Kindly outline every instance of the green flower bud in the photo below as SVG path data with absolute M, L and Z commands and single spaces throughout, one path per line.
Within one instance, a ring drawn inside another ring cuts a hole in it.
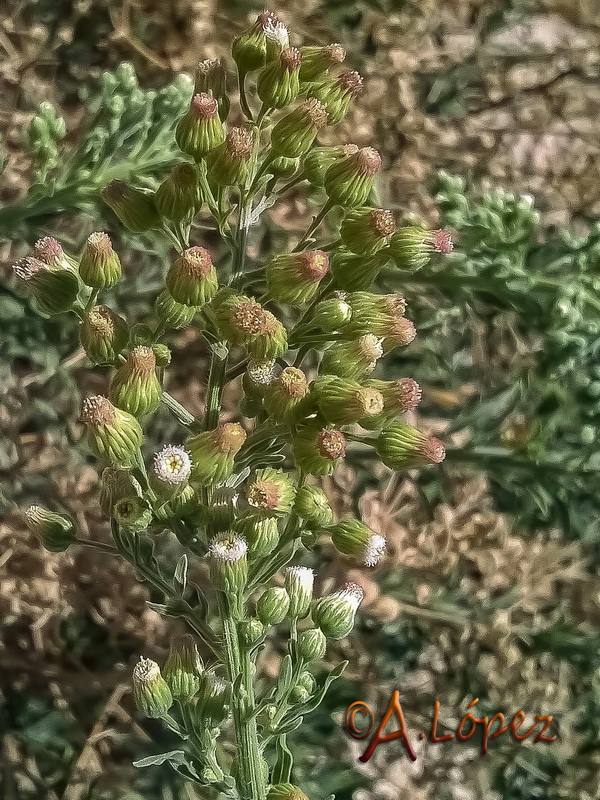
M 155 202 L 157 210 L 164 218 L 177 223 L 192 220 L 200 209 L 203 201 L 201 193 L 197 168 L 193 164 L 185 162 L 174 166 L 170 173 L 163 181 L 157 190 L 155 196 Z
M 172 264 L 167 274 L 166 285 L 171 296 L 178 302 L 189 306 L 200 307 L 213 298 L 218 290 L 218 277 L 209 251 L 198 245 L 185 250 L 179 254 Z
M 316 681 L 313 675 L 309 672 L 305 670 L 300 675 L 298 679 L 298 686 L 302 687 L 308 691 L 312 695 L 316 688 Z
M 337 286 L 341 289 L 348 292 L 367 289 L 372 285 L 385 264 L 385 258 L 380 255 L 386 251 L 382 250 L 377 254 L 371 256 L 357 255 L 343 248 L 339 248 L 333 255 L 331 261 L 331 271 Z
M 133 695 L 137 708 L 141 713 L 150 718 L 157 718 L 164 717 L 172 706 L 173 698 L 170 689 L 163 677 L 157 663 L 141 656 L 133 671 Z
M 290 599 L 285 588 L 281 587 L 273 587 L 268 589 L 262 594 L 257 603 L 256 608 L 257 616 L 264 625 L 276 625 L 281 623 L 287 615 L 290 604 Z
M 269 555 L 274 551 L 279 541 L 279 532 L 277 518 L 273 516 L 262 518 L 258 518 L 255 516 L 247 516 L 239 520 L 236 524 L 236 528 L 242 534 L 248 545 L 248 552 L 251 557 L 261 557 Z
M 321 374 L 329 374 L 347 378 L 357 380 L 374 371 L 378 359 L 384 354 L 380 338 L 368 333 L 356 340 L 337 342 L 325 351 L 319 370 Z
M 247 565 L 247 544 L 245 540 L 233 532 L 226 532 L 217 535 L 210 543 L 208 556 L 211 578 L 215 587 L 231 598 L 239 596 L 246 586 L 248 570 Z
M 37 505 L 31 505 L 25 513 L 25 521 L 30 530 L 39 537 L 44 547 L 51 552 L 65 552 L 76 540 L 75 531 L 73 523 L 69 518 L 50 511 Z
M 308 474 L 319 475 L 331 475 L 340 458 L 344 457 L 346 453 L 346 440 L 342 432 L 334 429 L 322 428 L 320 424 L 310 423 L 299 429 L 293 440 L 294 456 L 297 466 Z
M 327 78 L 310 85 L 309 90 L 310 95 L 315 97 L 323 103 L 327 111 L 329 125 L 337 124 L 346 116 L 355 97 L 363 90 L 363 79 L 357 71 L 346 71 L 334 79 Z
M 346 156 L 332 164 L 327 170 L 324 180 L 324 187 L 331 203 L 346 208 L 350 208 L 365 205 L 372 191 L 375 177 L 381 168 L 381 157 L 377 150 L 371 147 L 363 147 L 354 154 Z
M 315 98 L 310 98 L 293 110 L 276 123 L 271 134 L 271 145 L 274 153 L 289 158 L 295 158 L 305 155 L 310 149 L 318 132 L 327 124 L 327 115 L 326 110 L 322 103 Z
M 101 305 L 94 307 L 87 311 L 82 321 L 80 329 L 80 342 L 88 357 L 94 364 L 113 364 L 127 344 L 129 337 L 129 327 L 124 319 L 106 306 Z
M 256 471 L 246 484 L 245 491 L 246 503 L 251 511 L 261 516 L 277 516 L 286 515 L 290 513 L 294 503 L 296 491 L 296 487 L 291 479 L 284 471 L 268 467 Z
M 314 573 L 312 569 L 306 567 L 296 566 L 292 566 L 285 569 L 285 587 L 289 597 L 289 615 L 292 619 L 297 618 L 301 619 L 307 616 L 309 612 L 313 594 L 314 577 Z
M 210 180 L 219 186 L 230 186 L 242 184 L 246 179 L 253 150 L 254 139 L 252 131 L 247 128 L 239 127 L 233 127 L 228 130 L 225 141 L 207 155 L 206 161 Z
M 183 447 L 175 445 L 165 445 L 162 450 L 154 455 L 153 464 L 150 476 L 152 486 L 160 497 L 171 498 L 180 493 L 185 487 L 191 472 L 191 460 L 189 454 Z
M 124 181 L 114 180 L 100 192 L 103 200 L 112 210 L 124 226 L 134 233 L 142 233 L 152 229 L 159 229 L 161 225 L 161 218 L 154 201 L 154 193 L 149 191 L 128 186 Z
M 198 524 L 201 510 L 196 493 L 190 485 L 186 485 L 166 503 L 160 508 L 166 518 L 172 517 L 189 520 L 193 524 Z
M 267 793 L 267 800 L 309 800 L 306 794 L 297 787 L 288 783 L 272 785 Z
M 302 61 L 300 49 L 287 47 L 283 49 L 278 57 L 262 69 L 257 82 L 257 95 L 266 108 L 280 109 L 292 103 L 298 95 L 300 90 L 299 77 L 300 66 Z
M 259 15 L 251 28 L 234 39 L 232 46 L 232 55 L 241 75 L 259 69 L 265 65 L 267 58 L 267 32 L 274 30 L 279 22 L 275 14 L 265 11 Z
M 34 248 L 34 256 L 49 266 L 54 269 L 68 269 L 73 270 L 75 263 L 66 255 L 60 242 L 53 237 L 46 236 L 36 241 Z
M 217 100 L 209 94 L 199 93 L 193 97 L 189 108 L 185 115 L 181 118 L 176 128 L 175 137 L 177 144 L 182 151 L 196 160 L 199 161 L 212 150 L 224 142 L 225 138 L 225 130 L 219 116 Z
M 412 426 L 397 422 L 389 425 L 380 432 L 375 444 L 375 449 L 383 463 L 391 469 L 398 470 L 420 467 L 429 464 L 439 464 L 445 459 L 445 447 L 437 438 L 428 436 Z
M 77 277 L 70 269 L 55 269 L 38 259 L 30 256 L 21 259 L 13 265 L 13 271 L 20 280 L 33 290 L 33 294 L 39 310 L 43 313 L 51 315 L 62 313 L 71 309 L 77 297 L 79 290 L 79 283 Z
M 153 329 L 148 325 L 144 323 L 137 323 L 131 326 L 129 336 L 129 346 L 134 347 L 140 345 L 151 347 L 154 342 L 155 337 Z
M 247 648 L 251 648 L 261 642 L 264 636 L 264 625 L 258 618 L 250 618 L 240 622 L 238 626 L 238 632 L 242 645 Z
M 314 307 L 310 321 L 311 327 L 316 327 L 325 332 L 329 332 L 346 330 L 351 319 L 352 315 L 352 310 L 346 300 L 343 293 L 338 293 L 338 295 L 321 301 Z
M 300 158 L 289 158 L 282 156 L 275 157 L 270 161 L 267 172 L 272 174 L 275 181 L 291 178 L 297 172 L 300 165 Z
M 286 367 L 276 379 L 267 386 L 264 397 L 264 406 L 271 417 L 280 422 L 290 421 L 298 407 L 299 403 L 308 395 L 308 384 L 306 376 L 301 370 L 294 367 Z
M 333 513 L 327 497 L 324 491 L 318 487 L 305 485 L 299 488 L 296 495 L 296 501 L 294 507 L 295 513 L 302 518 L 309 527 L 321 528 L 330 525 L 333 519 Z
M 195 641 L 191 635 L 187 634 L 173 640 L 170 647 L 169 654 L 162 671 L 163 676 L 171 691 L 173 698 L 182 701 L 189 701 L 198 692 L 203 668 Z
M 416 226 L 400 227 L 390 239 L 389 250 L 396 264 L 400 269 L 411 270 L 421 269 L 428 264 L 433 253 L 440 253 L 447 254 L 453 251 L 453 244 L 452 237 L 449 231 L 441 230 L 430 231 Z
M 294 704 L 302 704 L 306 702 L 310 699 L 310 692 L 306 688 L 302 686 L 297 685 L 292 688 L 290 695 L 290 702 Z
M 243 428 L 237 423 L 225 423 L 220 425 L 214 430 L 202 432 L 187 440 L 186 446 L 192 460 L 191 479 L 201 485 L 212 485 L 221 483 L 233 472 L 234 464 L 234 458 L 246 440 L 246 434 Z
M 406 301 L 400 293 L 380 295 L 364 291 L 357 291 L 346 295 L 346 299 L 352 310 L 352 319 L 347 328 L 348 332 L 356 336 L 371 334 L 381 337 L 389 336 L 396 331 L 398 319 L 403 317 L 406 309 Z
M 327 638 L 337 640 L 345 638 L 353 630 L 356 612 L 364 597 L 364 590 L 355 583 L 347 582 L 342 590 L 326 596 L 318 600 L 313 607 L 312 616 L 314 623 L 320 628 Z
M 166 345 L 159 343 L 155 343 L 150 346 L 156 358 L 156 364 L 158 368 L 163 368 L 167 366 L 171 363 L 171 351 Z
M 107 398 L 100 396 L 94 396 L 85 399 L 82 408 L 81 418 L 87 428 L 89 446 L 98 457 L 104 458 L 117 467 L 126 467 L 134 463 L 143 439 L 142 429 L 134 416 L 114 406 Z
M 140 532 L 147 529 L 151 523 L 153 518 L 152 511 L 148 503 L 145 499 L 138 497 L 127 497 L 117 501 L 113 506 L 112 515 L 117 522 L 124 527 L 133 532 Z
M 323 77 L 327 73 L 330 68 L 340 64 L 345 60 L 346 55 L 346 51 L 344 47 L 338 43 L 334 43 L 326 46 L 306 46 L 301 48 L 302 56 L 302 63 L 300 71 L 300 80 L 303 82 L 311 82 Z
M 215 675 L 214 671 L 205 671 L 201 678 L 199 691 L 195 698 L 195 707 L 196 717 L 208 727 L 214 727 L 220 725 L 228 715 L 231 698 L 232 688 L 230 683 Z
M 406 412 L 414 410 L 419 404 L 421 400 L 421 389 L 418 383 L 411 378 L 402 378 L 392 381 L 368 380 L 365 385 L 379 391 L 384 398 L 384 408 L 382 414 L 369 421 L 375 426 Z
M 345 246 L 354 253 L 360 255 L 371 255 L 381 249 L 396 229 L 396 222 L 391 210 L 377 209 L 360 209 L 349 212 L 341 223 L 340 236 Z
M 329 530 L 333 543 L 340 552 L 357 560 L 366 567 L 373 567 L 377 565 L 385 553 L 386 539 L 373 531 L 361 522 L 355 519 L 346 519 L 332 526 Z
M 262 307 L 258 302 L 246 296 L 231 294 L 218 304 L 215 310 L 216 319 L 223 338 L 231 343 L 245 346 L 250 357 L 258 361 L 264 361 L 273 360 L 283 355 L 287 349 L 287 337 L 285 328 L 273 314 Z
M 102 472 L 100 481 L 99 494 L 99 501 L 100 507 L 104 515 L 108 517 L 113 516 L 113 510 L 116 503 L 120 500 L 135 497 L 142 498 L 142 490 L 140 484 L 133 476 L 129 470 L 120 468 L 110 467 L 106 467 Z
M 162 395 L 162 388 L 156 374 L 156 357 L 151 347 L 140 345 L 133 348 L 129 354 L 126 361 L 116 372 L 111 380 L 109 398 L 115 405 L 136 417 L 140 417 L 153 412 L 159 407 Z
M 313 628 L 300 632 L 298 639 L 298 644 L 297 648 L 299 656 L 307 663 L 320 660 L 324 657 L 326 650 L 326 636 L 320 628 Z
M 79 273 L 81 278 L 86 285 L 96 288 L 105 288 L 113 286 L 121 279 L 122 271 L 120 259 L 112 247 L 112 243 L 108 235 L 102 232 L 91 233 L 86 242 L 79 265 Z
M 382 413 L 384 409 L 384 399 L 381 393 L 376 389 L 363 386 L 354 380 L 329 376 L 322 376 L 316 380 L 313 386 L 313 393 L 322 416 L 329 422 L 338 425 L 348 425 L 375 417 Z
M 230 102 L 226 88 L 226 71 L 222 61 L 218 59 L 200 61 L 196 68 L 194 86 L 194 95 L 199 93 L 210 94 L 217 100 L 219 111 L 219 115 L 222 121 L 226 120 L 228 116 L 230 107 Z
M 177 302 L 166 288 L 158 297 L 155 303 L 155 310 L 160 324 L 165 328 L 170 328 L 177 329 L 182 328 L 190 324 L 199 310 L 199 306 L 192 306 Z
M 266 270 L 267 290 L 275 301 L 295 305 L 304 305 L 313 300 L 318 291 L 320 282 L 328 272 L 329 266 L 329 259 L 326 253 L 320 250 L 310 250 L 297 253 L 285 253 L 276 256 L 269 261 Z
M 322 188 L 324 185 L 325 175 L 330 166 L 341 158 L 357 153 L 359 149 L 357 145 L 351 144 L 343 146 L 328 146 L 312 148 L 305 156 L 303 162 L 303 173 L 309 183 L 316 187 Z

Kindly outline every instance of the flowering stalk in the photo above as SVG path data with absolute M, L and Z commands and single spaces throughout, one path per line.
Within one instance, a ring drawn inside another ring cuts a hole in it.
M 175 244 L 155 306 L 155 319 L 134 326 L 107 305 L 104 293 L 124 277 L 121 262 L 106 233 L 92 233 L 80 254 L 66 255 L 56 240 L 44 238 L 33 254 L 16 265 L 15 273 L 32 292 L 42 314 L 78 313 L 81 343 L 91 362 L 113 368 L 104 393 L 85 399 L 81 416 L 89 446 L 101 465 L 100 505 L 109 522 L 112 544 L 97 543 L 98 549 L 123 557 L 162 600 L 151 607 L 185 622 L 213 667 L 206 671 L 192 640 L 176 641 L 164 666 L 144 658 L 134 671 L 134 694 L 140 713 L 159 719 L 186 741 L 185 763 L 174 765 L 191 781 L 237 800 L 281 800 L 306 797 L 292 782 L 293 758 L 285 740 L 343 670 L 340 664 L 320 683 L 310 670 L 324 656 L 326 644 L 350 635 L 364 592 L 352 583 L 313 600 L 314 571 L 289 563 L 320 534 L 329 536 L 342 558 L 362 567 L 376 567 L 385 557 L 385 538 L 356 519 L 336 520 L 319 480 L 333 472 L 357 442 L 393 470 L 437 464 L 444 458 L 443 444 L 402 419 L 419 404 L 420 388 L 409 376 L 386 382 L 370 376 L 390 349 L 409 345 L 416 333 L 402 296 L 371 292 L 365 283 L 391 262 L 401 270 L 418 269 L 452 248 L 447 233 L 397 227 L 392 212 L 371 207 L 381 159 L 374 147 L 318 145 L 320 130 L 345 116 L 363 83 L 357 72 L 339 72 L 345 53 L 339 45 L 291 49 L 287 30 L 272 12 L 263 12 L 233 46 L 245 124 L 234 128 L 227 123 L 230 105 L 222 62 L 201 62 L 193 95 L 172 131 L 182 155 L 154 191 L 113 181 L 102 195 L 124 226 L 135 232 L 159 231 Z M 307 181 L 321 194 L 321 207 L 300 240 L 248 267 L 252 229 L 282 192 L 277 183 L 292 168 L 296 183 Z M 171 353 L 163 339 L 194 323 L 211 350 L 203 414 L 196 418 L 164 389 Z M 282 623 L 289 629 L 288 649 L 278 680 L 259 697 L 255 681 L 257 654 L 272 628 Z M 47 547 L 58 552 L 84 541 L 69 518 L 34 505 L 27 515 L 28 523 Z M 180 438 L 152 454 L 145 451 L 144 428 L 162 402 L 181 424 Z M 223 252 L 210 252 L 203 242 L 189 239 L 197 212 L 211 214 Z M 183 554 L 176 566 L 155 558 L 153 534 L 166 530 L 176 537 Z M 234 379 L 240 382 L 244 400 L 234 419 L 221 419 L 223 388 Z M 207 590 L 186 585 L 189 560 L 205 561 L 211 580 Z M 233 758 L 216 753 L 222 725 L 232 718 L 237 749 Z M 245 79 L 255 72 L 258 98 L 252 112 Z M 342 210 L 339 228 L 321 233 L 334 206 Z M 284 587 L 267 585 L 285 567 Z

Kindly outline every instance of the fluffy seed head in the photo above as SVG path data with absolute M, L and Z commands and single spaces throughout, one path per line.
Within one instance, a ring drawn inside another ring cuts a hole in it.
M 116 417 L 115 407 L 106 397 L 99 395 L 86 398 L 83 402 L 81 416 L 82 421 L 95 427 L 99 427 L 113 423 Z
M 379 534 L 373 533 L 369 539 L 365 548 L 363 559 L 364 566 L 373 567 L 377 565 L 385 552 L 386 546 L 386 539 Z
M 265 36 L 271 41 L 285 49 L 289 47 L 289 30 L 272 12 L 265 12 L 257 18 L 261 20 Z
M 191 113 L 198 119 L 212 119 L 218 117 L 218 102 L 212 95 L 202 92 L 195 95 L 192 99 L 190 107 Z
M 325 429 L 318 434 L 317 441 L 317 448 L 320 454 L 324 457 L 333 460 L 344 457 L 346 453 L 346 439 L 344 435 L 341 431 L 334 429 Z
M 299 566 L 290 566 L 285 569 L 284 572 L 286 583 L 296 583 L 306 590 L 312 590 L 314 579 L 314 572 L 311 568 Z
M 35 244 L 34 249 L 35 256 L 42 261 L 51 266 L 59 266 L 64 258 L 64 252 L 61 244 L 53 237 L 48 236 L 39 239 Z

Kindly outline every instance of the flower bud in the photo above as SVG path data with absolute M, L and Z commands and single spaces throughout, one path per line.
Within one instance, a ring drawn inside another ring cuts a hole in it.
M 131 326 L 129 334 L 129 346 L 134 347 L 140 345 L 151 347 L 154 341 L 155 337 L 153 329 L 148 325 L 144 323 L 136 323 Z
M 102 232 L 91 233 L 86 242 L 79 265 L 79 273 L 81 278 L 86 285 L 96 288 L 105 288 L 113 286 L 121 279 L 122 271 L 120 259 L 112 247 L 112 243 L 108 235 Z
M 313 593 L 314 577 L 314 573 L 312 569 L 306 567 L 296 566 L 292 566 L 285 569 L 285 586 L 289 599 L 289 617 L 302 619 L 308 615 Z
M 123 467 L 130 466 L 134 462 L 143 439 L 142 430 L 137 420 L 131 414 L 116 407 L 105 397 L 97 395 L 85 399 L 82 408 L 81 418 L 87 428 L 89 446 L 98 457 L 104 458 L 117 467 Z
M 230 683 L 217 676 L 213 671 L 205 671 L 201 678 L 199 691 L 195 698 L 196 716 L 203 722 L 206 727 L 214 727 L 220 725 L 228 715 L 231 698 L 232 688 Z
M 387 335 L 383 340 L 382 344 L 384 353 L 387 354 L 397 347 L 406 346 L 416 339 L 417 332 L 413 322 L 405 317 L 398 317 L 393 320 Z
M 303 162 L 303 174 L 311 185 L 321 188 L 324 186 L 325 175 L 329 167 L 341 158 L 358 152 L 359 148 L 353 144 L 349 144 L 344 146 L 332 146 L 314 147 L 305 156 Z
M 373 372 L 378 360 L 383 354 L 381 339 L 371 334 L 367 334 L 358 338 L 357 340 L 337 342 L 325 351 L 319 370 L 321 374 L 329 374 L 347 378 L 357 380 Z
M 254 516 L 248 516 L 240 519 L 236 524 L 236 528 L 241 534 L 248 544 L 248 552 L 251 557 L 261 557 L 269 555 L 274 551 L 279 541 L 279 532 L 277 518 L 273 516 L 269 517 L 261 518 Z
M 267 800 L 309 800 L 306 794 L 297 787 L 288 783 L 283 783 L 271 786 L 267 794 Z
M 150 718 L 157 718 L 164 717 L 172 706 L 173 698 L 170 689 L 163 677 L 157 663 L 141 656 L 133 671 L 133 695 L 137 708 L 141 713 Z
M 162 388 L 156 374 L 156 357 L 151 347 L 140 345 L 133 348 L 128 355 L 127 360 L 116 372 L 111 380 L 109 397 L 112 403 L 136 417 L 140 417 L 153 412 L 159 407 L 162 395 Z
M 134 496 L 132 497 L 126 497 L 117 501 L 114 505 L 112 511 L 112 515 L 117 522 L 125 528 L 133 532 L 140 532 L 147 529 L 151 523 L 153 518 L 152 511 L 148 503 L 145 499 Z
M 312 616 L 314 623 L 322 630 L 326 637 L 336 640 L 345 638 L 353 630 L 356 612 L 364 597 L 364 593 L 361 587 L 354 583 L 349 582 L 344 585 L 342 590 L 326 596 L 318 600 L 313 607 Z
M 264 625 L 275 625 L 280 624 L 287 615 L 290 604 L 290 599 L 285 588 L 281 587 L 273 587 L 268 589 L 262 594 L 257 603 L 256 608 L 257 616 Z
M 296 685 L 291 689 L 290 694 L 290 702 L 293 704 L 302 704 L 306 702 L 310 699 L 310 692 L 304 687 L 300 685 Z
M 323 103 L 327 111 L 328 119 L 328 124 L 333 125 L 338 123 L 346 116 L 355 97 L 363 90 L 363 79 L 357 71 L 346 71 L 334 79 L 327 78 L 310 85 L 309 91 L 310 95 L 315 97 Z
M 202 432 L 188 439 L 186 445 L 192 461 L 191 479 L 204 486 L 222 483 L 232 473 L 234 466 L 234 458 L 246 440 L 246 434 L 243 428 L 237 423 L 225 423 L 220 425 L 214 430 Z
M 338 425 L 348 425 L 375 417 L 382 413 L 384 408 L 384 399 L 381 393 L 376 389 L 362 386 L 357 381 L 327 376 L 322 376 L 316 380 L 313 386 L 313 390 L 320 412 L 328 422 Z
M 278 378 L 268 385 L 264 397 L 264 406 L 270 416 L 277 421 L 284 422 L 290 420 L 302 399 L 306 397 L 308 392 L 308 383 L 305 375 L 301 370 L 294 367 L 286 367 L 281 373 Z
M 142 494 L 141 486 L 128 469 L 117 468 L 113 467 L 106 467 L 102 472 L 100 481 L 99 494 L 99 501 L 100 507 L 104 515 L 108 517 L 113 516 L 113 509 L 117 502 L 121 500 L 134 497 L 141 498 Z
M 129 327 L 124 319 L 106 306 L 101 305 L 94 307 L 87 311 L 82 321 L 80 329 L 80 342 L 88 357 L 93 364 L 113 364 L 127 344 L 129 337 Z
M 169 654 L 162 671 L 163 676 L 171 691 L 173 698 L 182 701 L 188 701 L 198 692 L 203 668 L 195 641 L 191 635 L 187 634 L 173 640 L 170 647 Z
M 343 244 L 352 252 L 359 255 L 371 255 L 381 249 L 396 229 L 396 222 L 392 211 L 377 208 L 375 209 L 358 209 L 348 213 L 341 224 L 340 235 Z
M 285 253 L 276 256 L 269 261 L 266 270 L 267 289 L 272 298 L 277 302 L 295 305 L 304 305 L 310 302 L 317 294 L 320 282 L 328 272 L 329 264 L 329 259 L 326 253 L 320 250 L 310 250 L 297 253 Z
M 218 325 L 224 338 L 232 344 L 244 345 L 248 353 L 254 360 L 261 361 L 273 360 L 281 356 L 287 349 L 287 337 L 285 328 L 273 314 L 262 307 L 258 302 L 245 296 L 232 294 L 217 305 L 215 313 Z
M 302 56 L 302 63 L 300 71 L 300 80 L 303 82 L 311 82 L 323 77 L 327 73 L 330 68 L 340 64 L 345 60 L 346 55 L 346 51 L 344 47 L 338 43 L 334 43 L 326 46 L 306 46 L 301 48 Z
M 346 330 L 351 319 L 353 311 L 343 296 L 335 296 L 321 301 L 314 307 L 310 321 L 311 326 L 318 328 L 323 331 L 328 332 Z
M 302 60 L 300 49 L 287 47 L 283 49 L 277 58 L 263 68 L 258 78 L 257 85 L 257 95 L 266 108 L 280 109 L 292 103 L 298 95 L 300 90 L 299 73 Z
M 333 253 L 331 260 L 331 271 L 337 286 L 344 291 L 351 292 L 370 288 L 385 264 L 385 259 L 381 254 L 387 252 L 383 250 L 372 256 L 357 255 L 341 247 Z
M 258 618 L 249 618 L 240 622 L 238 626 L 238 632 L 241 643 L 246 648 L 251 648 L 261 642 L 264 636 L 264 625 Z
M 70 269 L 55 269 L 39 259 L 30 256 L 21 259 L 13 265 L 13 270 L 18 279 L 31 288 L 37 305 L 40 311 L 45 314 L 54 315 L 70 310 L 77 297 L 79 290 L 79 283 L 77 277 Z
M 245 589 L 247 578 L 247 544 L 245 540 L 233 532 L 225 532 L 218 535 L 210 541 L 208 556 L 211 578 L 215 587 L 225 592 L 227 596 L 232 597 L 238 596 Z
M 340 458 L 344 457 L 346 453 L 346 440 L 342 432 L 331 428 L 323 428 L 318 424 L 311 423 L 299 429 L 293 440 L 294 456 L 297 466 L 308 474 L 319 475 L 331 475 Z
M 165 445 L 162 450 L 154 455 L 153 464 L 150 476 L 151 484 L 159 496 L 166 498 L 170 498 L 180 493 L 186 485 L 191 472 L 191 460 L 189 454 L 183 447 L 175 445 Z
M 430 231 L 416 226 L 406 226 L 398 229 L 391 238 L 389 244 L 389 250 L 396 264 L 400 269 L 413 270 L 421 269 L 428 264 L 433 253 L 449 254 L 453 249 L 452 237 L 449 231 L 441 230 Z
M 315 98 L 310 98 L 294 109 L 276 123 L 271 134 L 271 145 L 274 153 L 289 158 L 295 158 L 305 155 L 310 149 L 318 132 L 327 124 L 327 115 L 326 110 L 322 103 Z
M 163 181 L 157 190 L 155 196 L 156 207 L 161 216 L 169 220 L 177 223 L 191 220 L 200 210 L 203 200 L 201 194 L 198 174 L 196 166 L 188 162 L 184 162 L 174 166 L 170 173 Z
M 372 191 L 375 177 L 381 168 L 381 157 L 377 150 L 371 147 L 363 147 L 353 154 L 347 156 L 333 163 L 327 170 L 324 180 L 324 187 L 330 202 L 343 208 L 351 208 L 364 205 L 367 201 Z
M 167 329 L 171 328 L 178 329 L 186 326 L 190 324 L 199 310 L 199 306 L 192 306 L 177 302 L 166 288 L 158 297 L 155 303 L 155 310 L 159 321 L 162 326 Z
M 156 366 L 159 368 L 165 368 L 171 363 L 172 357 L 169 347 L 161 343 L 155 343 L 150 346 L 156 358 Z
M 276 15 L 271 12 L 265 11 L 258 16 L 252 27 L 234 39 L 232 46 L 232 55 L 241 75 L 259 69 L 265 65 L 267 58 L 267 31 L 274 30 L 278 22 Z
M 384 464 L 393 470 L 400 470 L 423 466 L 429 464 L 439 464 L 445 459 L 445 447 L 437 438 L 428 436 L 412 426 L 397 422 L 389 425 L 380 432 L 375 444 L 375 450 Z
M 289 514 L 294 504 L 296 488 L 290 477 L 284 471 L 267 467 L 256 471 L 245 487 L 245 498 L 250 510 L 260 516 L 279 516 Z
M 333 519 L 333 513 L 327 497 L 324 491 L 318 487 L 305 485 L 299 488 L 296 495 L 296 501 L 294 507 L 294 512 L 301 517 L 309 528 L 320 528 L 330 525 Z
M 380 295 L 364 291 L 357 291 L 346 295 L 346 299 L 352 310 L 352 320 L 348 327 L 349 332 L 357 336 L 372 334 L 383 338 L 390 335 L 396 331 L 398 319 L 403 317 L 406 309 L 406 301 L 400 293 Z
M 154 201 L 154 194 L 149 191 L 128 186 L 124 181 L 114 180 L 100 192 L 103 200 L 112 210 L 125 227 L 135 233 L 142 233 L 152 229 L 159 229 L 161 225 L 161 218 Z
M 198 93 L 193 97 L 189 108 L 185 115 L 178 122 L 175 133 L 175 137 L 177 144 L 182 151 L 199 162 L 206 154 L 224 142 L 225 138 L 225 131 L 218 112 L 218 101 L 208 93 Z
M 219 59 L 210 59 L 199 62 L 197 65 L 194 78 L 194 95 L 199 93 L 210 94 L 217 100 L 218 106 L 218 112 L 222 121 L 226 120 L 228 116 L 230 107 L 230 102 L 226 88 L 226 71 L 222 61 Z
M 233 127 L 228 130 L 225 142 L 208 154 L 206 161 L 210 180 L 219 186 L 230 186 L 242 184 L 246 179 L 253 150 L 253 132 L 247 128 L 239 127 Z
M 75 531 L 73 523 L 69 518 L 50 511 L 38 505 L 31 505 L 25 513 L 25 520 L 28 527 L 39 538 L 46 549 L 52 552 L 65 552 L 76 540 Z
M 404 413 L 414 410 L 418 406 L 421 401 L 421 389 L 418 383 L 411 378 L 402 378 L 392 381 L 368 380 L 365 385 L 379 391 L 383 397 L 384 401 L 384 408 L 382 414 L 372 420 L 373 423 L 385 421 Z
M 280 369 L 276 362 L 272 360 L 265 361 L 249 361 L 248 365 L 242 379 L 242 384 L 246 398 L 259 402 L 259 408 L 263 398 L 270 385 L 275 381 Z
M 214 297 L 218 288 L 218 277 L 209 251 L 198 245 L 185 250 L 179 254 L 172 264 L 167 274 L 166 285 L 170 294 L 177 302 L 190 306 L 199 307 L 203 305 Z
M 200 522 L 205 529 L 208 536 L 212 536 L 216 534 L 231 530 L 233 523 L 238 501 L 238 494 L 236 490 L 229 487 L 221 487 L 213 490 L 211 503 L 202 507 L 202 518 Z M 242 538 L 247 538 L 244 534 Z
M 267 172 L 272 174 L 275 181 L 291 178 L 298 170 L 300 163 L 300 158 L 289 158 L 282 156 L 275 157 L 270 161 Z
M 326 650 L 326 636 L 320 628 L 313 628 L 300 632 L 298 639 L 298 653 L 303 660 L 308 663 L 315 661 L 320 660 L 324 657 Z
M 54 269 L 73 269 L 74 265 L 71 259 L 67 257 L 60 242 L 53 237 L 47 236 L 37 240 L 34 247 L 34 256 L 49 266 Z
M 342 554 L 352 557 L 367 567 L 373 567 L 377 565 L 385 553 L 386 539 L 373 531 L 361 522 L 355 519 L 347 519 L 339 522 L 329 529 L 333 544 Z

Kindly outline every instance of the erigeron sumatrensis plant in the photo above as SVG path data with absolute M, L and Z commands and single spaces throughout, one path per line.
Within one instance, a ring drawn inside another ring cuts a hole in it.
M 174 641 L 164 666 L 142 657 L 133 671 L 133 694 L 141 714 L 162 720 L 185 741 L 184 749 L 155 757 L 149 764 L 168 760 L 182 775 L 224 797 L 245 800 L 302 800 L 306 795 L 291 783 L 293 758 L 285 739 L 319 703 L 344 664 L 317 681 L 310 669 L 324 655 L 328 640 L 341 640 L 351 632 L 363 591 L 351 583 L 324 597 L 313 598 L 313 570 L 292 562 L 324 532 L 339 552 L 368 568 L 377 565 L 385 551 L 385 539 L 355 518 L 336 521 L 318 479 L 331 474 L 350 447 L 366 447 L 392 470 L 409 469 L 443 461 L 444 445 L 402 421 L 402 415 L 419 405 L 420 387 L 410 378 L 382 381 L 373 376 L 380 358 L 416 336 L 402 296 L 370 293 L 371 282 L 388 262 L 416 271 L 453 246 L 447 232 L 399 226 L 390 211 L 369 206 L 382 159 L 373 147 L 318 146 L 319 131 L 342 120 L 363 83 L 357 72 L 343 71 L 344 49 L 340 46 L 293 48 L 284 25 L 268 11 L 232 43 L 243 116 L 232 125 L 224 65 L 208 60 L 198 66 L 193 96 L 174 133 L 182 158 L 154 192 L 114 180 L 101 193 L 126 229 L 134 232 L 161 231 L 176 247 L 155 307 L 155 326 L 131 326 L 102 302 L 102 293 L 122 279 L 121 262 L 106 232 L 92 233 L 79 256 L 68 255 L 53 237 L 38 241 L 33 254 L 14 265 L 16 274 L 32 291 L 41 313 L 74 313 L 81 319 L 80 341 L 92 364 L 113 366 L 106 395 L 85 398 L 81 415 L 89 445 L 101 468 L 100 507 L 110 520 L 111 546 L 81 540 L 71 519 L 34 505 L 26 512 L 28 523 L 51 551 L 62 551 L 77 541 L 119 554 L 135 566 L 138 576 L 165 596 L 154 609 L 186 621 L 191 633 Z M 265 263 L 249 264 L 248 235 L 263 211 L 301 181 L 321 190 L 325 199 L 308 230 L 291 251 L 273 254 Z M 200 331 L 211 351 L 204 415 L 198 420 L 165 391 L 163 374 L 171 355 L 162 340 L 169 331 L 190 325 Z M 288 649 L 276 685 L 259 698 L 255 684 L 256 662 L 272 625 L 289 631 Z M 151 458 L 142 457 L 143 424 L 163 403 L 182 425 L 181 444 L 167 444 Z M 153 533 L 170 529 L 185 551 L 171 575 L 154 559 Z M 217 258 L 199 242 L 193 219 L 203 208 L 211 212 L 228 258 Z M 220 421 L 223 386 L 241 377 L 244 394 L 238 422 Z M 207 586 L 189 587 L 185 576 L 190 558 L 207 564 Z M 217 746 L 222 727 L 233 724 L 237 749 L 233 757 Z M 334 235 L 321 233 L 335 208 L 342 221 Z M 246 94 L 248 78 L 255 79 L 256 108 Z M 267 586 L 281 570 L 284 585 Z

